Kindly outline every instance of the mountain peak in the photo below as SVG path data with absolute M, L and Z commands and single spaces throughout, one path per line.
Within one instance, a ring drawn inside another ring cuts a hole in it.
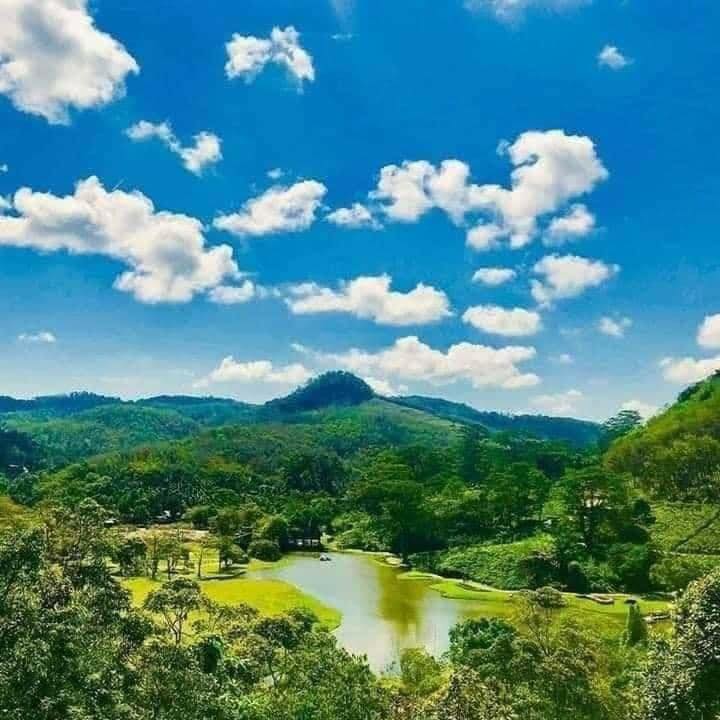
M 305 385 L 299 388 L 289 395 L 266 403 L 266 408 L 288 412 L 295 412 L 319 409 L 330 406 L 347 406 L 358 405 L 371 399 L 375 396 L 373 391 L 367 383 L 351 373 L 343 371 L 331 371 L 323 374 L 311 380 Z

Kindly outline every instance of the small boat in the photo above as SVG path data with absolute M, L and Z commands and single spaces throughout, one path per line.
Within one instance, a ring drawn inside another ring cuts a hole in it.
M 319 560 L 322 562 L 329 562 L 333 559 L 328 555 L 323 553 L 319 556 Z

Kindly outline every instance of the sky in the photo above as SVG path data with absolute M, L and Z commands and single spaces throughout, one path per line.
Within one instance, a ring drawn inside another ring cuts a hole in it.
M 226 396 L 256 402 L 282 395 L 325 369 L 347 369 L 364 378 L 381 394 L 425 394 L 467 403 L 481 409 L 566 415 L 601 420 L 627 406 L 648 414 L 672 400 L 683 387 L 720 368 L 720 256 L 717 252 L 717 204 L 720 197 L 720 48 L 716 40 L 720 7 L 710 0 L 331 0 L 157 1 L 125 0 L 4 0 L 0 16 L 0 393 L 22 397 L 84 389 L 129 398 L 161 393 Z

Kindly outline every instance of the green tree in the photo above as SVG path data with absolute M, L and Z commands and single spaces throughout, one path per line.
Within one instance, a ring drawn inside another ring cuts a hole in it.
M 167 631 L 171 634 L 176 645 L 182 642 L 185 625 L 191 612 L 200 609 L 202 596 L 199 584 L 195 581 L 184 578 L 177 578 L 166 583 L 148 595 L 143 605 L 145 609 L 160 616 Z

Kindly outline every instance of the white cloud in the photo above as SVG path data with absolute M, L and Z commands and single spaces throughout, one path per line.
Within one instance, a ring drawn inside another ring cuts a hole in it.
M 678 358 L 668 357 L 661 360 L 660 365 L 664 379 L 670 382 L 686 385 L 700 381 L 720 369 L 720 356 L 716 356 L 711 358 L 697 359 L 690 357 Z
M 532 296 L 540 304 L 545 306 L 550 305 L 556 300 L 576 297 L 590 288 L 599 286 L 618 273 L 620 269 L 618 265 L 608 265 L 602 261 L 589 259 L 572 255 L 547 255 L 534 265 L 533 270 L 535 274 L 542 276 L 542 280 L 533 279 L 531 283 Z
M 314 283 L 304 283 L 290 288 L 290 297 L 286 298 L 287 305 L 294 314 L 309 314 L 333 312 L 345 312 L 386 325 L 401 326 L 433 323 L 451 315 L 449 300 L 444 292 L 420 283 L 412 290 L 406 293 L 391 290 L 392 277 L 386 275 L 379 276 L 363 276 L 341 284 L 338 290 L 319 286 Z
M 326 216 L 326 220 L 336 225 L 352 229 L 368 228 L 375 229 L 380 229 L 381 225 L 373 216 L 369 209 L 361 203 L 354 203 L 350 208 L 340 208 L 330 213 Z
M 313 180 L 304 180 L 289 187 L 274 186 L 261 195 L 246 202 L 239 212 L 217 217 L 213 223 L 214 227 L 228 231 L 239 236 L 260 236 L 274 233 L 302 231 L 310 227 L 315 220 L 316 214 L 327 191 L 323 184 Z
M 223 282 L 226 277 L 235 278 L 238 273 L 231 246 L 223 245 L 211 247 L 206 245 L 202 223 L 194 217 L 163 211 L 156 211 L 151 200 L 139 192 L 107 191 L 97 177 L 91 177 L 77 183 L 74 194 L 63 197 L 22 188 L 15 193 L 13 203 L 15 215 L 0 215 L 0 245 L 33 249 L 43 253 L 65 251 L 72 254 L 103 255 L 125 263 L 130 268 L 117 277 L 114 284 L 116 289 L 131 293 L 140 301 L 149 303 L 190 301 L 194 295 L 210 290 Z
M 363 379 L 371 388 L 376 394 L 387 397 L 394 397 L 402 394 L 408 391 L 407 386 L 403 385 L 396 387 L 389 381 L 387 379 L 383 379 L 371 377 L 364 377 Z
M 557 363 L 563 365 L 571 365 L 575 362 L 574 358 L 571 354 L 567 353 L 562 353 L 554 358 Z
M 47 331 L 41 331 L 36 333 L 23 333 L 18 336 L 18 341 L 22 343 L 37 344 L 55 344 L 57 340 L 56 336 L 51 332 Z
M 645 419 L 651 418 L 659 412 L 659 407 L 636 399 L 632 399 L 625 402 L 620 406 L 620 410 L 630 410 L 638 412 L 644 420 Z
M 603 316 L 598 323 L 598 331 L 606 335 L 617 338 L 623 338 L 627 329 L 629 329 L 632 325 L 632 321 L 629 317 L 624 317 L 616 319 L 607 316 Z
M 583 393 L 575 389 L 564 392 L 553 394 L 546 394 L 537 396 L 531 399 L 531 404 L 537 409 L 544 413 L 552 415 L 567 415 L 577 412 L 577 404 L 583 397 Z
M 453 345 L 445 352 L 434 349 L 422 342 L 415 335 L 400 338 L 390 347 L 374 353 L 354 348 L 344 353 L 320 353 L 296 344 L 294 350 L 310 356 L 326 366 L 343 368 L 364 376 L 390 378 L 406 381 L 424 381 L 439 385 L 452 383 L 462 380 L 469 381 L 475 388 L 494 387 L 509 389 L 518 389 L 536 385 L 541 381 L 536 374 L 522 372 L 518 365 L 533 359 L 537 353 L 533 347 L 511 346 L 496 348 L 464 342 Z
M 604 46 L 597 56 L 597 59 L 599 66 L 609 68 L 613 70 L 620 70 L 626 67 L 632 63 L 632 60 L 623 55 L 616 46 L 608 44 Z
M 608 177 L 608 173 L 597 155 L 593 141 L 586 136 L 568 135 L 562 130 L 530 131 L 521 134 L 514 143 L 503 147 L 514 168 L 509 189 L 496 184 L 477 185 L 470 182 L 470 167 L 460 160 L 445 160 L 438 167 L 426 161 L 406 161 L 399 165 L 389 165 L 382 168 L 377 188 L 370 194 L 370 200 L 380 203 L 380 208 L 389 220 L 399 222 L 414 222 L 434 208 L 444 211 L 454 223 L 461 225 L 471 220 L 474 225 L 467 233 L 467 244 L 479 250 L 491 249 L 506 237 L 512 247 L 524 247 L 538 234 L 538 219 L 564 209 L 568 202 L 592 191 L 597 184 Z M 573 217 L 572 212 L 558 227 L 577 231 L 580 225 L 577 211 Z
M 595 216 L 582 204 L 576 204 L 571 207 L 566 215 L 555 218 L 550 222 L 546 231 L 544 240 L 546 245 L 561 245 L 565 243 L 589 235 L 595 228 Z
M 697 337 L 697 341 L 700 346 L 705 348 L 716 349 L 720 348 L 720 314 L 706 316 L 698 330 Z
M 193 137 L 194 145 L 183 147 L 173 132 L 169 123 L 165 122 L 157 124 L 142 120 L 132 126 L 126 130 L 126 135 L 134 141 L 143 141 L 151 139 L 157 139 L 167 146 L 169 150 L 180 157 L 185 168 L 196 175 L 201 175 L 206 167 L 217 163 L 222 159 L 221 146 L 221 139 L 216 135 L 206 131 L 200 132 Z
M 234 286 L 220 285 L 212 289 L 208 294 L 209 300 L 217 304 L 228 305 L 241 304 L 249 301 L 253 299 L 259 294 L 259 290 L 255 284 L 249 280 L 245 280 L 240 286 Z
M 276 181 L 280 179 L 284 176 L 285 172 L 280 168 L 273 168 L 267 172 L 267 175 L 271 180 Z
M 51 123 L 68 124 L 70 108 L 81 110 L 102 106 L 123 95 L 126 75 L 139 72 L 138 64 L 118 41 L 96 28 L 88 10 L 88 0 L 4 0 L 0 5 L 0 93 L 7 95 L 15 107 L 22 111 L 43 117 Z
M 465 0 L 465 7 L 472 11 L 484 11 L 492 13 L 499 20 L 505 22 L 513 22 L 521 19 L 526 12 L 533 9 L 560 12 L 588 4 L 592 0 Z
M 2 163 L 4 164 L 0 164 L 0 173 L 6 173 L 9 171 L 9 167 L 7 163 Z
M 508 282 L 516 278 L 518 273 L 514 270 L 508 268 L 488 267 L 477 269 L 472 278 L 472 282 L 479 282 L 485 285 L 493 287 L 499 286 Z
M 206 387 L 211 384 L 226 383 L 233 383 L 246 384 L 257 383 L 299 385 L 310 379 L 314 374 L 302 365 L 297 363 L 281 366 L 275 366 L 272 362 L 267 360 L 244 362 L 238 362 L 231 356 L 226 356 L 218 366 L 205 377 L 197 381 L 194 386 L 198 388 Z
M 534 335 L 540 331 L 542 327 L 541 317 L 537 312 L 518 308 L 508 309 L 493 305 L 481 305 L 468 308 L 462 316 L 463 321 L 484 332 L 510 337 L 518 337 Z
M 228 60 L 225 66 L 226 76 L 231 79 L 242 77 L 248 82 L 252 82 L 268 63 L 272 63 L 282 66 L 301 84 L 305 81 L 312 82 L 315 78 L 315 71 L 312 57 L 300 44 L 300 35 L 294 27 L 289 26 L 284 29 L 274 27 L 269 38 L 260 38 L 252 36 L 242 36 L 235 33 L 226 45 Z

